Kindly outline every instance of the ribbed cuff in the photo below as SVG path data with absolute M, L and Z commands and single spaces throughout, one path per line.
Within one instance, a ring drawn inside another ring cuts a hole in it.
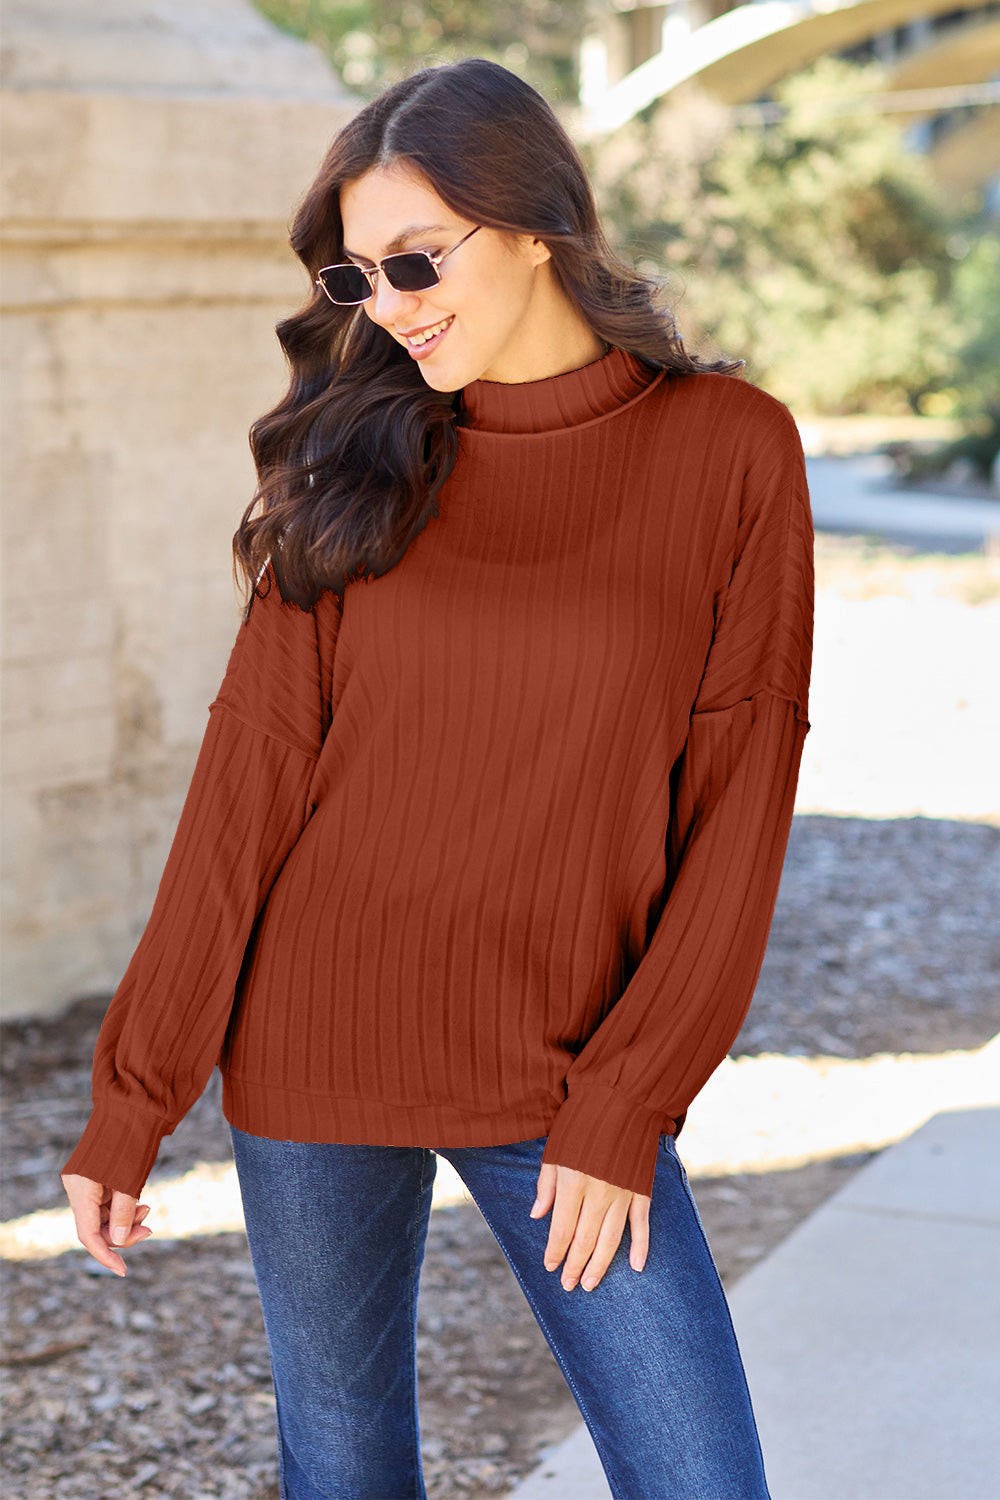
M 563 1102 L 550 1128 L 542 1162 L 569 1167 L 639 1194 L 651 1196 L 656 1167 L 660 1133 L 674 1131 L 675 1122 L 669 1117 L 639 1105 L 609 1086 L 594 1081 L 570 1085 L 569 1097 Z
M 135 1197 L 139 1196 L 154 1163 L 164 1131 L 161 1120 L 144 1116 L 132 1110 L 96 1105 L 80 1140 L 61 1172 L 80 1175 Z

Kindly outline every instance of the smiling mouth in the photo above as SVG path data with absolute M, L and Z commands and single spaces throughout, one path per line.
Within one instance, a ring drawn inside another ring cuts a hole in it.
M 434 324 L 410 334 L 403 335 L 408 346 L 412 349 L 420 349 L 444 331 L 454 321 L 454 314 Z

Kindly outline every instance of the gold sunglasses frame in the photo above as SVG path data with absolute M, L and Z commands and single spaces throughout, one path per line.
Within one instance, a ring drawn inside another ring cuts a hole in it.
M 436 255 L 423 250 L 399 252 L 385 257 L 373 267 L 360 266 L 352 262 L 342 262 L 321 268 L 317 275 L 315 283 L 335 306 L 358 306 L 370 300 L 376 294 L 376 279 L 380 270 L 384 270 L 387 263 L 404 257 L 421 256 L 427 260 L 436 278 L 426 287 L 413 290 L 420 291 L 427 290 L 440 283 L 441 279 L 439 268 L 442 262 L 468 241 L 482 226 L 477 225 L 451 248 Z M 348 302 L 340 301 L 332 296 L 322 279 L 324 272 L 343 269 L 359 270 L 368 280 L 370 290 L 367 296 Z M 386 273 L 389 284 L 393 285 L 390 276 Z M 393 290 L 404 290 L 394 286 Z

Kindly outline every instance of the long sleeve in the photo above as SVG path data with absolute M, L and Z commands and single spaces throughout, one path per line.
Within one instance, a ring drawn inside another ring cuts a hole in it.
M 806 724 L 812 594 L 811 533 L 802 449 L 789 410 L 747 382 L 711 372 L 674 377 L 616 349 L 587 367 L 521 386 L 474 381 L 464 394 L 457 460 L 440 493 L 439 511 L 394 565 L 301 612 L 267 592 L 237 639 L 149 926 L 109 1011 L 94 1060 L 94 1117 L 70 1167 L 114 1186 L 138 1190 L 158 1148 L 219 1062 L 226 1119 L 238 1129 L 286 1141 L 470 1147 L 548 1136 L 545 1158 L 644 1193 L 651 1189 L 660 1132 L 676 1131 L 689 1104 L 733 1043 L 757 981 L 777 891 Z
M 746 467 L 731 575 L 717 603 L 713 637 L 683 753 L 673 770 L 671 823 L 667 836 L 669 889 L 648 945 L 617 1002 L 577 1055 L 566 1075 L 567 1094 L 549 1132 L 544 1160 L 571 1167 L 642 1194 L 651 1193 L 660 1131 L 672 1131 L 737 1037 L 759 975 L 780 880 L 807 720 L 813 595 L 812 532 L 802 448 L 791 417 L 782 408 Z
M 311 613 L 283 604 L 275 587 L 254 602 L 238 634 L 220 691 L 211 707 L 207 730 L 147 927 L 111 1003 L 98 1038 L 93 1067 L 93 1112 L 84 1134 L 63 1170 L 84 1175 L 135 1195 L 141 1191 L 163 1136 L 170 1133 L 202 1092 L 219 1057 L 249 936 L 267 895 L 308 815 L 309 789 L 327 725 L 331 663 L 340 615 L 333 596 L 325 596 Z

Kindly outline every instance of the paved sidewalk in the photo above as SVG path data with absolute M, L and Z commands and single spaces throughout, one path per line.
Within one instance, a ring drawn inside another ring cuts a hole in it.
M 741 1281 L 729 1296 L 758 1418 L 773 1500 L 1000 1500 L 1000 1130 L 1000 1106 L 938 1114 L 907 1139 L 879 1156 Z M 581 1427 L 511 1494 L 510 1500 L 606 1500 L 610 1492 L 585 1427 Z
M 1000 499 L 950 497 L 921 491 L 887 488 L 889 462 L 877 455 L 853 458 L 808 457 L 806 463 L 813 516 L 817 529 L 886 536 L 935 550 L 958 552 L 977 550 L 1000 538 Z

